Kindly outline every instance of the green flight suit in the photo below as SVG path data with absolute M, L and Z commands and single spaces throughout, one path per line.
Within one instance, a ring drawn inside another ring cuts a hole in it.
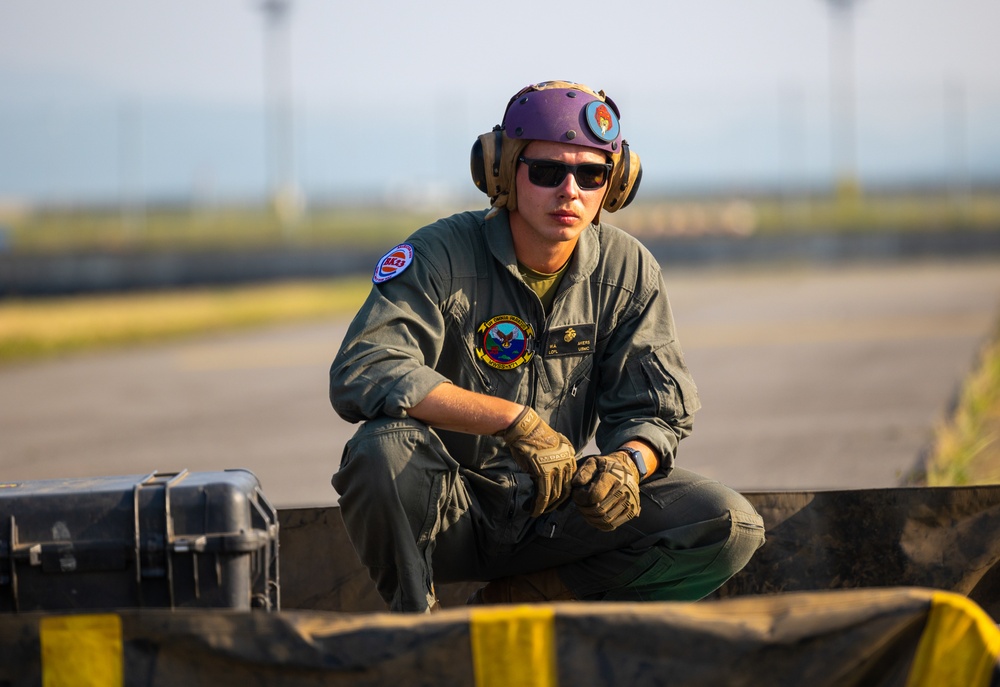
M 346 447 L 334 483 L 351 540 L 391 610 L 422 611 L 434 602 L 432 582 L 491 578 L 553 567 L 579 599 L 692 599 L 706 595 L 743 567 L 763 541 L 762 521 L 744 497 L 718 483 L 673 466 L 679 440 L 688 435 L 700 401 L 683 359 L 658 262 L 637 240 L 610 224 L 591 225 L 581 235 L 547 317 L 538 296 L 524 283 L 518 270 L 506 210 L 487 220 L 484 211 L 457 214 L 416 231 L 396 253 L 413 259 L 396 260 L 375 286 L 351 325 L 330 370 L 330 400 L 345 420 L 365 423 Z M 529 516 L 535 489 L 498 438 L 436 430 L 406 414 L 441 382 L 528 405 L 581 452 L 593 438 L 602 452 L 611 452 L 633 438 L 645 441 L 662 456 L 660 469 L 641 483 L 641 515 L 613 532 L 601 532 L 585 522 L 571 503 L 535 520 Z

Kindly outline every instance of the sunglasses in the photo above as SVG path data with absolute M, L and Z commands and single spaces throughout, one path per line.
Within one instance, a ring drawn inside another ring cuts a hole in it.
M 590 190 L 599 189 L 605 185 L 613 167 L 612 163 L 587 163 L 576 165 L 571 165 L 552 160 L 538 159 L 531 159 L 520 156 L 518 161 L 527 165 L 529 181 L 536 186 L 545 187 L 557 187 L 562 183 L 568 174 L 572 174 L 581 189 Z

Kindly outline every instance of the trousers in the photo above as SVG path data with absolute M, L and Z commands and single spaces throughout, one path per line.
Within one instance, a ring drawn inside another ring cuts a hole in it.
M 744 567 L 765 539 L 763 521 L 744 496 L 714 480 L 680 468 L 658 471 L 640 483 L 640 515 L 608 533 L 594 528 L 579 513 L 570 499 L 556 510 L 533 519 L 530 514 L 535 489 L 530 478 L 511 461 L 470 470 L 451 455 L 435 430 L 416 420 L 388 418 L 365 422 L 344 449 L 341 465 L 332 478 L 350 540 L 391 611 L 424 612 L 435 604 L 434 583 L 494 579 L 552 568 L 577 599 L 628 601 L 653 600 L 696 600 L 708 595 Z

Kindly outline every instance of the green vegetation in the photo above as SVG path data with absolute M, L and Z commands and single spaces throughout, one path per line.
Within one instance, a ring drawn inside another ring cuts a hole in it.
M 794 196 L 785 198 L 774 196 L 645 200 L 615 216 L 614 222 L 638 235 L 694 235 L 707 233 L 741 235 L 814 232 L 819 231 L 853 232 L 864 231 L 924 231 L 956 229 L 993 230 L 1000 228 L 1000 190 L 961 195 L 944 192 L 897 194 L 829 196 Z
M 163 207 L 111 209 L 21 209 L 0 207 L 0 226 L 7 227 L 6 247 L 20 251 L 207 249 L 211 248 L 330 245 L 385 246 L 444 214 L 476 206 L 452 207 L 411 209 L 361 206 L 311 209 L 293 221 L 266 207 Z M 975 229 L 992 230 L 1000 229 L 1000 188 L 960 194 L 946 192 L 796 196 L 734 195 L 693 198 L 645 197 L 613 217 L 612 222 L 640 236 L 708 234 L 744 235 L 825 230 L 840 231 Z
M 1000 326 L 992 338 L 982 350 L 975 368 L 965 381 L 952 416 L 936 432 L 934 450 L 927 463 L 927 473 L 924 482 L 932 486 L 987 484 L 1000 482 Z
M 357 310 L 372 285 L 367 278 L 315 282 L 295 282 L 238 288 L 62 298 L 38 300 L 0 300 L 0 364 L 55 356 L 81 351 L 159 341 L 182 336 L 278 323 L 347 315 Z
M 819 202 L 802 202 L 795 199 L 758 205 L 762 231 L 808 231 L 810 227 L 822 227 L 843 231 L 862 231 L 881 228 L 903 231 L 935 230 L 952 228 L 993 229 L 1000 227 L 1000 193 L 985 192 L 963 196 L 945 193 L 887 195 L 868 198 L 862 196 L 843 198 L 839 201 Z
M 214 248 L 253 248 L 280 245 L 327 245 L 384 246 L 438 217 L 436 213 L 384 209 L 344 208 L 311 212 L 292 222 L 283 223 L 276 214 L 263 208 L 155 208 L 140 213 L 135 211 L 56 209 L 0 213 L 0 224 L 8 226 L 7 242 L 10 248 L 20 251 L 118 250 L 129 249 L 156 250 L 194 250 Z

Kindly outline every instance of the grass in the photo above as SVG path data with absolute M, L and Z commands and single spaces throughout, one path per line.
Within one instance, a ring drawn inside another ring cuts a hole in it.
M 936 431 L 933 450 L 926 464 L 926 474 L 921 481 L 931 486 L 952 486 L 1000 483 L 1000 325 L 992 338 L 982 349 L 975 367 L 963 384 L 953 413 Z
M 612 222 L 639 235 L 691 235 L 709 233 L 738 235 L 808 233 L 820 230 L 842 232 L 897 231 L 929 231 L 946 229 L 995 230 L 1000 226 L 1000 192 L 994 190 L 958 195 L 943 190 L 931 193 L 857 194 L 840 197 L 802 195 L 784 198 L 777 196 L 741 196 L 676 199 L 647 199 L 613 217 Z
M 354 278 L 316 282 L 292 282 L 269 285 L 221 289 L 203 289 L 156 293 L 0 301 L 0 364 L 48 358 L 83 351 L 153 342 L 208 332 L 239 329 L 269 324 L 345 315 L 357 310 L 370 288 L 370 279 Z
M 0 239 L 10 249 L 27 252 L 105 250 L 192 250 L 234 247 L 246 248 L 281 245 L 315 246 L 319 245 L 386 246 L 440 216 L 461 209 L 485 206 L 485 199 L 466 207 L 426 208 L 344 207 L 311 209 L 293 221 L 283 221 L 278 213 L 266 207 L 187 207 L 163 206 L 140 209 L 0 208 Z M 846 232 L 879 230 L 920 231 L 947 229 L 997 229 L 1000 225 L 1000 188 L 959 194 L 942 190 L 924 193 L 884 193 L 782 197 L 772 194 L 713 196 L 698 198 L 644 197 L 626 209 L 609 217 L 610 221 L 639 236 L 711 233 L 740 235 L 807 232 L 821 229 Z
M 6 226 L 6 244 L 15 250 L 34 253 L 97 250 L 195 250 L 219 248 L 255 248 L 279 245 L 313 246 L 317 245 L 384 246 L 438 217 L 438 213 L 390 209 L 342 208 L 310 212 L 293 222 L 282 222 L 276 214 L 264 208 L 242 207 L 196 208 L 157 207 L 142 211 L 56 209 L 10 212 L 0 216 L 0 226 Z

